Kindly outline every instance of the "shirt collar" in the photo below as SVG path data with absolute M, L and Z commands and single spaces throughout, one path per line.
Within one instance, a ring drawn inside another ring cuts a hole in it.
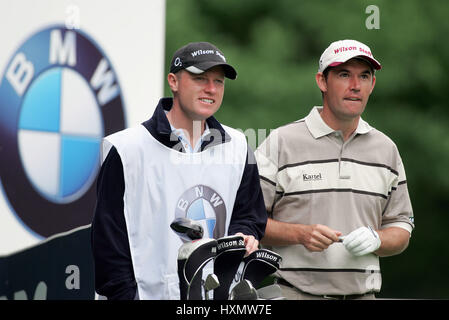
M 185 138 L 185 135 L 184 130 L 176 128 L 170 124 L 170 125 L 172 132 L 178 136 L 181 136 Z M 205 121 L 205 129 L 202 135 L 202 138 L 210 133 L 208 124 Z
M 172 133 L 179 137 L 180 139 L 190 147 L 190 148 L 191 149 L 185 148 L 187 152 L 187 149 L 191 152 L 198 152 L 204 140 L 210 133 L 209 126 L 206 120 L 205 125 L 205 129 L 202 135 L 198 141 L 197 142 L 195 146 L 190 145 L 190 142 L 185 133 L 184 130 L 176 128 L 170 123 L 170 127 L 172 131 Z M 164 111 L 167 116 L 168 111 L 164 110 Z
M 315 106 L 307 116 L 305 120 L 307 127 L 315 139 L 325 136 L 336 131 L 328 126 L 321 117 L 320 112 L 323 108 L 322 106 Z M 358 134 L 365 134 L 369 132 L 372 128 L 367 122 L 360 118 L 358 125 L 355 131 L 357 135 Z

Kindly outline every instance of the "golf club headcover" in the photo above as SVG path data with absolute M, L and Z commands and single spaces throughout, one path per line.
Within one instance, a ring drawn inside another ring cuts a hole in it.
M 173 220 L 170 226 L 173 231 L 184 241 L 190 241 L 200 239 L 203 237 L 204 231 L 201 225 L 194 221 L 187 218 L 181 217 Z
M 272 251 L 265 249 L 260 249 L 255 251 L 245 258 L 244 259 L 244 265 L 241 277 L 241 279 L 248 279 L 252 284 L 256 289 L 264 279 L 271 274 L 278 270 L 282 259 L 280 255 Z
M 177 260 L 178 266 L 178 273 L 180 292 L 180 299 L 183 300 L 187 300 L 187 294 L 188 284 L 184 276 L 184 269 L 185 263 L 187 259 L 182 259 L 180 260 L 178 256 L 178 262 Z
M 217 246 L 217 241 L 214 239 L 201 239 L 199 240 L 185 243 L 180 248 L 178 252 L 178 274 L 180 282 L 180 287 L 181 299 L 194 300 L 202 300 L 202 289 L 201 284 L 203 267 L 216 256 Z
M 186 299 L 194 300 L 201 300 L 201 277 L 195 277 L 191 283 L 187 282 L 187 280 L 184 274 L 185 266 L 187 258 L 183 259 L 178 259 L 178 273 L 180 292 L 180 300 L 188 300 Z M 183 244 L 188 246 L 191 242 Z M 189 293 L 190 298 L 187 297 Z
M 214 290 L 214 300 L 227 300 L 229 295 L 229 290 L 236 273 L 246 251 L 243 236 L 228 236 L 217 239 L 217 254 L 214 260 L 214 274 L 216 274 L 221 285 Z

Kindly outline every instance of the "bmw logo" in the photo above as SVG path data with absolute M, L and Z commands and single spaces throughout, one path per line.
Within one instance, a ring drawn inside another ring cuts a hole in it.
M 224 202 L 220 195 L 216 191 L 209 187 L 204 185 L 197 185 L 185 191 L 178 200 L 175 214 L 176 218 L 185 217 L 194 220 L 203 226 L 204 232 L 204 238 L 213 238 L 217 239 L 225 235 L 226 215 L 226 207 Z
M 33 234 L 45 237 L 91 223 L 95 202 L 95 181 L 100 165 L 100 150 L 102 138 L 125 127 L 125 122 L 121 92 L 117 77 L 109 60 L 92 38 L 79 30 L 73 30 L 60 26 L 54 26 L 40 31 L 28 38 L 11 57 L 2 76 L 0 84 L 0 169 L 1 187 L 15 215 Z

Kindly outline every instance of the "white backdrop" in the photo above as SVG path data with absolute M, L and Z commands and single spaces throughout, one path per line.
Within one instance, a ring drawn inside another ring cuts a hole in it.
M 52 25 L 64 25 L 70 29 L 78 29 L 93 39 L 107 56 L 114 69 L 121 88 L 121 94 L 125 111 L 126 126 L 135 125 L 149 118 L 163 92 L 165 32 L 165 0 L 134 0 L 130 1 L 110 0 L 1 0 L 0 5 L 0 39 L 1 43 L 0 58 L 0 79 L 3 79 L 7 66 L 15 52 L 27 39 L 38 31 Z M 29 230 L 14 213 L 0 182 L 0 257 L 35 245 L 44 239 Z

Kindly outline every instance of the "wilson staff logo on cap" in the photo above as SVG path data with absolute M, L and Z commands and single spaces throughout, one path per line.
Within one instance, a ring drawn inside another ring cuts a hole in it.
M 353 58 L 360 58 L 370 63 L 372 67 L 376 70 L 381 69 L 381 65 L 374 57 L 372 53 L 370 48 L 366 45 L 358 41 L 354 40 L 341 40 L 331 43 L 329 46 L 323 53 L 320 58 L 318 72 L 323 72 L 327 68 L 336 66 L 345 62 Z
M 176 51 L 172 59 L 170 67 L 170 72 L 175 73 L 183 69 L 195 74 L 200 74 L 215 66 L 221 66 L 223 69 L 226 77 L 230 79 L 235 79 L 237 75 L 236 70 L 230 65 L 226 61 L 224 54 L 216 47 L 210 43 L 206 42 L 193 42 L 195 43 L 190 43 L 182 47 Z

